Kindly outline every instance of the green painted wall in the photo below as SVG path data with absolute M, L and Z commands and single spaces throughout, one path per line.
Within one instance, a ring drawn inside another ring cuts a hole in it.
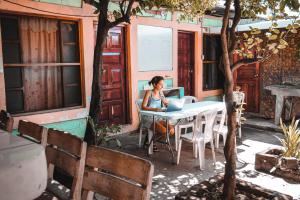
M 35 1 L 49 3 L 57 4 L 62 5 L 77 7 L 82 7 L 82 0 L 33 0 Z
M 196 19 L 191 19 L 193 20 L 189 19 L 183 19 L 185 20 L 181 19 L 179 18 L 181 18 L 181 14 L 179 13 L 177 13 L 177 20 L 181 23 L 196 24 L 198 24 L 198 20 Z
M 141 91 L 144 90 L 144 86 L 149 84 L 148 83 L 149 80 L 139 80 L 138 83 L 138 92 L 139 96 L 141 95 Z M 164 82 L 167 88 L 168 87 L 173 87 L 173 79 L 165 79 Z
M 222 27 L 222 19 L 215 19 L 207 18 L 203 18 L 203 27 Z
M 86 126 L 86 118 L 84 118 L 80 119 L 71 120 L 60 122 L 48 124 L 46 124 L 42 125 L 48 128 L 54 128 L 56 129 L 65 131 L 77 136 L 81 138 L 84 138 Z M 13 132 L 14 135 L 17 135 L 19 131 L 15 130 Z

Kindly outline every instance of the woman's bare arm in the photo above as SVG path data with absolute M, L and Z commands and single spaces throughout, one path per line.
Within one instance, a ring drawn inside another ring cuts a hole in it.
M 161 111 L 161 109 L 159 108 L 152 108 L 147 106 L 151 93 L 151 92 L 149 89 L 148 92 L 147 90 L 143 99 L 142 106 L 141 105 L 142 109 L 142 110 L 155 111 Z
M 162 91 L 160 95 L 161 96 L 162 102 L 167 108 L 169 102 L 164 95 Z

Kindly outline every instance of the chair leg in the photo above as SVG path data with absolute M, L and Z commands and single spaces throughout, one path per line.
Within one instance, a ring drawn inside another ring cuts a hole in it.
M 181 150 L 182 142 L 181 138 L 179 141 L 177 155 L 177 160 L 176 164 L 178 165 L 179 163 Z
M 215 139 L 216 147 L 218 150 L 219 146 L 219 134 L 217 131 L 215 134 Z M 224 141 L 224 140 L 223 139 L 223 141 Z
M 142 144 L 141 145 L 142 141 L 142 130 L 143 132 L 142 126 L 140 126 L 139 133 L 139 148 L 141 148 Z
M 197 158 L 198 157 L 197 152 L 198 148 L 197 150 L 198 146 L 197 148 L 197 144 L 195 141 L 193 144 L 193 154 L 194 158 Z
M 241 129 L 241 125 L 240 123 L 238 130 L 239 134 L 239 138 L 243 137 L 242 136 Z
M 204 169 L 205 161 L 205 156 L 204 152 L 205 150 L 205 146 L 204 142 L 199 141 L 197 145 L 198 147 L 199 160 L 200 170 L 203 170 Z
M 225 147 L 227 137 L 227 133 L 226 133 L 222 135 L 223 139 L 223 143 Z
M 180 134 L 178 129 L 178 125 L 176 125 L 175 128 L 175 150 L 178 151 L 179 141 Z
M 152 143 L 151 140 L 153 135 L 153 131 L 149 129 L 148 130 L 148 142 L 149 146 L 148 149 L 148 153 L 149 155 L 153 154 L 153 140 Z M 150 141 L 151 143 L 150 145 Z
M 211 146 L 213 159 L 214 165 L 216 165 L 216 160 L 215 152 L 214 148 L 215 150 L 213 140 L 211 140 L 210 143 Z

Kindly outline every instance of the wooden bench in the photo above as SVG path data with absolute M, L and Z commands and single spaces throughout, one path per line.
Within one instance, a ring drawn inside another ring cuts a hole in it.
M 57 197 L 59 199 L 64 199 L 81 200 L 81 191 L 85 162 L 87 144 L 79 138 L 68 133 L 61 131 L 52 129 L 48 129 L 48 133 L 46 151 L 46 155 L 48 167 L 48 176 L 49 180 L 48 185 L 46 191 L 37 199 L 42 200 L 53 199 L 53 197 Z M 57 182 L 53 182 L 53 172 L 54 166 L 65 172 L 73 178 L 72 186 L 70 190 Z
M 0 113 L 0 129 L 1 129 L 8 132 L 12 132 L 13 128 L 13 121 L 14 121 L 12 117 L 11 117 L 9 113 L 4 110 L 1 110 Z
M 101 147 L 89 146 L 87 150 L 86 163 L 82 186 L 83 192 L 82 200 L 85 200 L 91 198 L 91 191 L 115 200 L 143 200 L 150 199 L 150 195 L 152 183 L 152 179 L 154 168 L 151 162 L 132 155 Z
M 46 128 L 35 123 L 26 121 L 24 120 L 20 120 L 18 126 L 18 131 L 20 135 L 19 136 L 32 141 L 40 144 L 45 147 L 46 147 L 47 141 L 47 130 Z

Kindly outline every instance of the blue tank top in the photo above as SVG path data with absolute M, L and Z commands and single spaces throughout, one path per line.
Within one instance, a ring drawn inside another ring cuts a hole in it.
M 151 94 L 148 101 L 148 107 L 155 108 L 161 108 L 162 106 L 162 100 L 161 98 L 157 99 L 153 97 L 152 92 L 151 90 Z

